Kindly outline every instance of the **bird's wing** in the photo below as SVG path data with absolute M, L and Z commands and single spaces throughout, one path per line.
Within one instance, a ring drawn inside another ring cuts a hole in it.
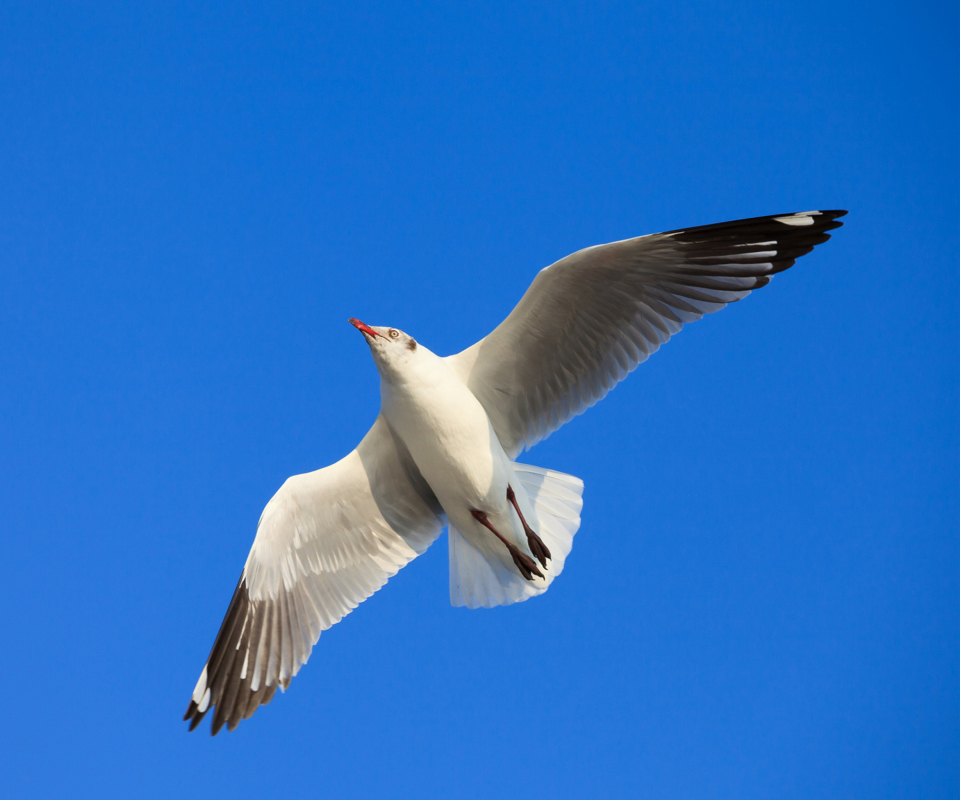
M 318 471 L 289 478 L 264 509 L 248 559 L 185 716 L 193 731 L 208 710 L 215 708 L 210 731 L 215 735 L 225 723 L 230 730 L 271 699 L 278 685 L 284 688 L 307 660 L 322 631 L 336 623 L 433 542 L 444 524 L 441 508 L 404 447 L 381 415 L 355 450 L 339 462 Z
M 830 238 L 827 232 L 842 225 L 837 218 L 847 213 L 836 209 L 754 218 L 644 236 L 580 250 L 542 270 L 509 316 L 488 336 L 449 360 L 483 405 L 506 452 L 513 458 L 595 403 L 688 322 L 695 321 L 767 284 L 771 276 L 792 266 L 796 259 Z

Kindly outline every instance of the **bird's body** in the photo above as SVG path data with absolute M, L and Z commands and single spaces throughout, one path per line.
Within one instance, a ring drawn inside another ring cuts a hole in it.
M 243 573 L 185 715 L 193 730 L 210 708 L 215 708 L 211 732 L 234 727 L 287 684 L 306 661 L 319 636 L 430 545 L 446 525 L 449 537 L 451 602 L 472 608 L 516 603 L 545 592 L 562 571 L 580 523 L 582 482 L 572 476 L 516 462 L 517 456 L 602 397 L 683 326 L 748 295 L 826 239 L 843 211 L 815 211 L 736 221 L 640 237 L 581 250 L 541 271 L 515 309 L 490 335 L 455 356 L 440 357 L 401 331 L 350 320 L 365 336 L 381 378 L 381 413 L 355 451 L 329 467 L 288 479 L 264 509 Z
M 509 542 L 532 557 L 524 529 L 508 495 L 509 488 L 525 520 L 537 518 L 523 484 L 516 479 L 512 461 L 504 451 L 485 409 L 450 362 L 398 332 L 406 341 L 400 345 L 399 355 L 392 359 L 382 358 L 374 347 L 374 357 L 381 374 L 381 412 L 391 430 L 406 448 L 418 470 L 434 494 L 449 523 L 477 548 L 488 549 L 488 528 L 477 520 L 475 512 L 483 512 L 488 523 Z
M 421 345 L 409 356 L 403 376 L 381 377 L 381 411 L 392 429 L 405 444 L 420 472 L 433 491 L 452 524 L 466 525 L 471 507 L 493 514 L 505 511 L 508 473 L 510 463 L 481 404 L 447 362 Z

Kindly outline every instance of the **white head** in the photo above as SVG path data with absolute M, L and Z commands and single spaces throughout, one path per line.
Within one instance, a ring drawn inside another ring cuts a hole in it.
M 390 381 L 397 379 L 405 372 L 407 367 L 421 355 L 423 350 L 412 337 L 397 329 L 379 326 L 369 326 L 353 317 L 348 321 L 362 332 L 369 346 L 378 370 L 382 377 Z

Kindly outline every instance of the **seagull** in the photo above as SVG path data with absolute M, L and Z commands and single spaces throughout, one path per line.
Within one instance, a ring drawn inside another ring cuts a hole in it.
M 835 209 L 759 217 L 643 236 L 582 249 L 541 270 L 510 315 L 486 337 L 458 354 L 442 358 L 402 330 L 349 320 L 364 336 L 380 376 L 381 409 L 369 432 L 349 455 L 328 467 L 287 479 L 263 510 L 250 551 L 224 619 L 184 715 L 192 732 L 212 708 L 211 734 L 234 727 L 272 699 L 278 686 L 284 690 L 307 660 L 322 631 L 334 625 L 448 529 L 450 598 L 453 606 L 490 607 L 520 602 L 544 593 L 562 571 L 580 524 L 583 482 L 570 475 L 517 462 L 515 458 L 598 401 L 685 325 L 746 296 L 829 238 L 846 211 Z

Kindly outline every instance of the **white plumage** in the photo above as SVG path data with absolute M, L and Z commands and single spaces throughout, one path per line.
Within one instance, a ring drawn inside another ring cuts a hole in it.
M 342 618 L 428 547 L 448 525 L 451 603 L 472 608 L 511 604 L 543 593 L 562 571 L 580 523 L 582 481 L 569 475 L 516 463 L 517 455 L 596 402 L 686 324 L 742 298 L 828 238 L 844 211 L 813 211 L 712 225 L 624 240 L 579 251 L 541 271 L 515 309 L 489 336 L 457 355 L 443 359 L 403 332 L 350 320 L 365 334 L 381 378 L 381 413 L 355 451 L 329 467 L 288 479 L 264 509 L 243 573 L 185 715 L 193 729 L 213 707 L 213 734 L 226 723 L 231 730 L 285 686 L 307 660 L 321 633 Z

